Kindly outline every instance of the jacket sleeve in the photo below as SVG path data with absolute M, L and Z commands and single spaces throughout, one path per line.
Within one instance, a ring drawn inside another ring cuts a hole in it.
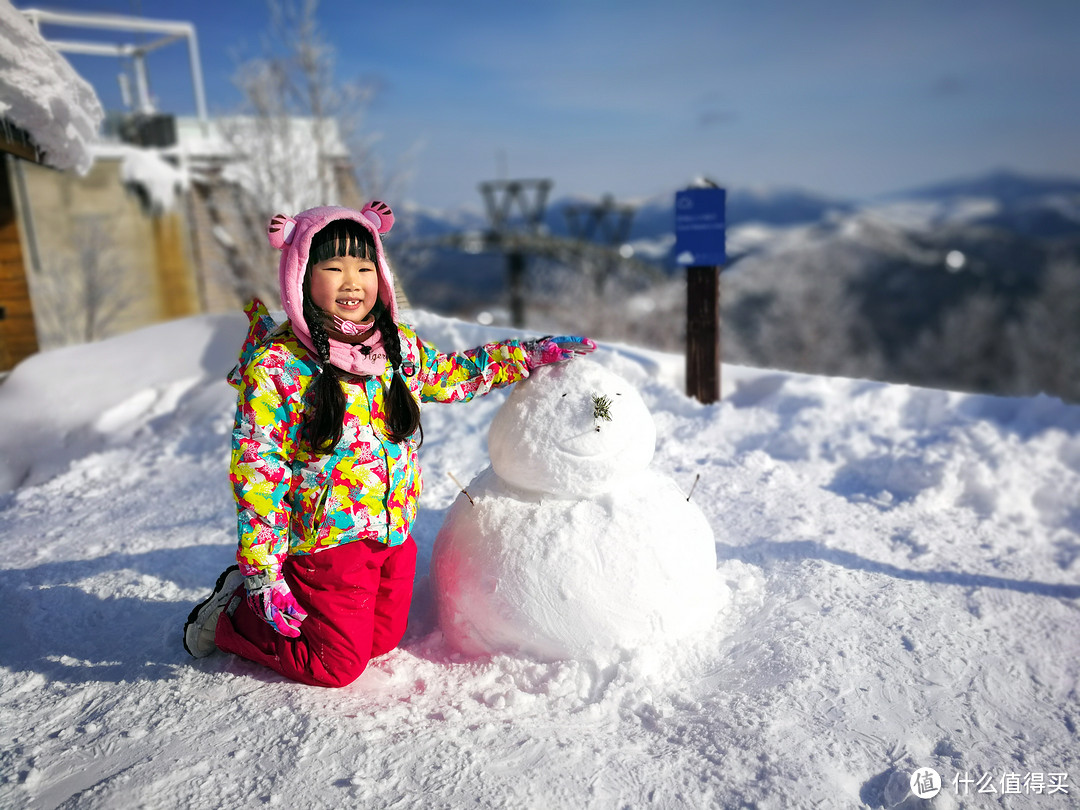
M 268 574 L 276 578 L 289 547 L 291 467 L 290 463 L 300 418 L 290 394 L 293 388 L 288 382 L 289 376 L 283 366 L 256 360 L 243 369 L 233 436 L 230 473 L 238 514 L 238 562 L 244 575 Z
M 443 402 L 466 401 L 500 387 L 517 382 L 529 376 L 528 354 L 519 340 L 508 340 L 487 344 L 473 349 L 451 353 L 441 353 L 431 344 L 418 340 L 420 392 L 421 400 Z
M 249 323 L 248 331 L 241 349 L 238 363 L 228 374 L 227 379 L 230 385 L 239 390 L 243 382 L 242 373 L 244 369 L 277 325 L 262 302 L 257 298 L 252 298 L 245 307 L 244 311 Z

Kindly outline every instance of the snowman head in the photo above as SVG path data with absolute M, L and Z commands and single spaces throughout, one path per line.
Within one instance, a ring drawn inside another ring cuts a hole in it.
M 630 383 L 591 360 L 579 359 L 538 368 L 516 387 L 494 418 L 489 431 L 489 451 L 493 468 L 500 478 L 521 489 L 564 497 L 590 496 L 617 487 L 619 478 L 645 470 L 652 458 L 656 439 L 655 424 L 642 398 Z

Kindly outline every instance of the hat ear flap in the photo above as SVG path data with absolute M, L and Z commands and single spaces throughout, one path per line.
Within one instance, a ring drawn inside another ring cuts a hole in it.
M 295 220 L 282 214 L 277 214 L 271 219 L 268 228 L 268 239 L 270 244 L 274 249 L 281 250 L 287 245 L 291 244 L 296 225 Z
M 394 216 L 391 209 L 386 203 L 379 201 L 372 201 L 365 206 L 361 211 L 361 215 L 373 224 L 379 234 L 384 234 L 390 231 L 394 223 Z

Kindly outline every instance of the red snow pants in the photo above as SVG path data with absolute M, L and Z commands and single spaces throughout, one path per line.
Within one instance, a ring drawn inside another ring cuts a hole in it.
M 271 668 L 288 678 L 310 685 L 340 687 L 350 684 L 364 671 L 370 659 L 396 648 L 404 634 L 412 595 L 417 549 L 411 536 L 403 545 L 391 547 L 376 541 L 359 540 L 309 555 L 287 556 L 281 570 L 299 605 L 308 613 L 297 639 L 280 635 L 248 606 L 242 587 L 236 591 L 240 602 L 230 617 L 228 609 L 223 611 L 216 628 L 217 647 Z

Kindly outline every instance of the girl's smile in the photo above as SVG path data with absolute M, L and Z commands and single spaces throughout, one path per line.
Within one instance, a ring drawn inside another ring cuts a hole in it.
M 369 315 L 377 300 L 379 280 L 375 262 L 370 259 L 347 256 L 336 256 L 316 264 L 311 268 L 310 290 L 311 300 L 326 313 L 355 322 L 363 322 Z

